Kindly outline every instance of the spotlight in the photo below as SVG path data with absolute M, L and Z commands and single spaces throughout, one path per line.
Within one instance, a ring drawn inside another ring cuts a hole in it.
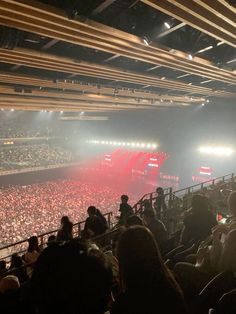
M 143 42 L 147 45 L 149 45 L 149 41 L 147 37 L 145 35 L 143 38 Z
M 12 111 L 14 111 L 13 107 L 10 111 L 14 112 Z
M 156 149 L 157 147 L 157 145 L 156 144 L 152 144 L 152 149 Z
M 200 105 L 203 107 L 206 105 L 203 103 Z
M 193 56 L 190 54 L 188 54 L 188 58 L 189 60 L 193 60 Z
M 60 113 L 63 113 L 63 111 L 60 111 Z
M 167 22 L 165 22 L 164 25 L 167 29 L 170 29 L 171 27 L 169 23 Z

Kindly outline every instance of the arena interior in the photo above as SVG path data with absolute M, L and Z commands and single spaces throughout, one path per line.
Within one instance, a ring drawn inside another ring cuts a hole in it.
M 236 0 L 0 0 L 0 313 L 50 314 L 236 314 L 236 140 Z

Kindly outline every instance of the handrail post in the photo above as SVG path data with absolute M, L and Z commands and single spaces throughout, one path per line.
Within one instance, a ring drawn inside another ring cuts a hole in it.
M 78 236 L 82 235 L 81 234 L 81 223 L 79 221 L 78 226 Z
M 108 214 L 108 224 L 110 230 L 111 228 L 111 217 L 112 213 L 110 211 Z
M 169 202 L 168 203 L 170 209 L 172 207 L 173 199 L 173 189 L 171 186 L 169 189 Z

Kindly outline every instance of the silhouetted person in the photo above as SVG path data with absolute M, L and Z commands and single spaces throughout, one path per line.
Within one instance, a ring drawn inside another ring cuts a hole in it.
M 57 234 L 57 241 L 67 241 L 72 239 L 73 237 L 73 223 L 69 220 L 68 216 L 63 216 L 61 219 L 61 226 Z
M 61 314 L 73 314 L 77 313 L 92 314 L 104 314 L 108 309 L 108 303 L 111 297 L 112 277 L 112 271 L 103 254 L 98 251 L 96 256 L 89 252 L 88 247 L 84 244 L 79 243 L 76 239 L 62 244 L 58 244 L 48 247 L 43 251 L 38 260 L 32 277 L 31 284 L 32 298 L 35 305 L 36 312 L 39 314 L 50 314 L 54 313 Z
M 185 245 L 198 242 L 205 239 L 207 236 L 211 235 L 211 229 L 217 224 L 216 219 L 213 214 L 209 210 L 209 203 L 208 199 L 204 196 L 200 195 L 194 195 L 192 198 L 192 207 L 191 212 L 184 220 L 184 227 L 182 231 L 181 239 L 181 243 Z
M 132 208 L 128 203 L 129 198 L 128 197 L 127 195 L 122 195 L 121 198 L 121 202 L 119 212 L 120 210 L 119 224 L 121 225 L 125 225 L 128 217 L 135 214 Z
M 151 232 L 145 227 L 138 226 L 128 228 L 121 236 L 119 240 L 117 249 L 119 266 L 123 293 L 115 302 L 111 314 L 145 314 L 143 313 L 154 314 L 158 313 L 167 314 L 185 314 L 186 312 L 184 301 L 180 289 L 171 274 L 162 261 L 158 248 Z
M 166 228 L 162 221 L 158 220 L 155 216 L 154 210 L 150 209 L 149 210 L 145 210 L 143 213 L 144 220 L 148 228 L 153 234 L 156 241 L 159 246 L 159 247 L 162 252 L 164 248 L 168 238 L 168 236 Z
M 87 212 L 89 217 L 86 220 L 84 229 L 85 237 L 89 238 L 90 237 L 95 237 L 102 234 L 106 232 L 107 228 L 107 223 L 104 216 L 99 212 L 95 206 L 89 206 Z
M 158 216 L 159 218 L 162 212 L 163 214 L 166 211 L 167 207 L 165 201 L 164 189 L 162 187 L 158 187 L 156 190 L 157 196 L 155 203 L 154 201 L 154 206 L 156 213 Z

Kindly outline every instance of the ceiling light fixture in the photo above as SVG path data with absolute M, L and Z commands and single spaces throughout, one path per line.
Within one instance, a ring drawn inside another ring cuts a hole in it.
M 167 29 L 170 29 L 171 27 L 169 23 L 167 22 L 165 22 L 164 25 Z

